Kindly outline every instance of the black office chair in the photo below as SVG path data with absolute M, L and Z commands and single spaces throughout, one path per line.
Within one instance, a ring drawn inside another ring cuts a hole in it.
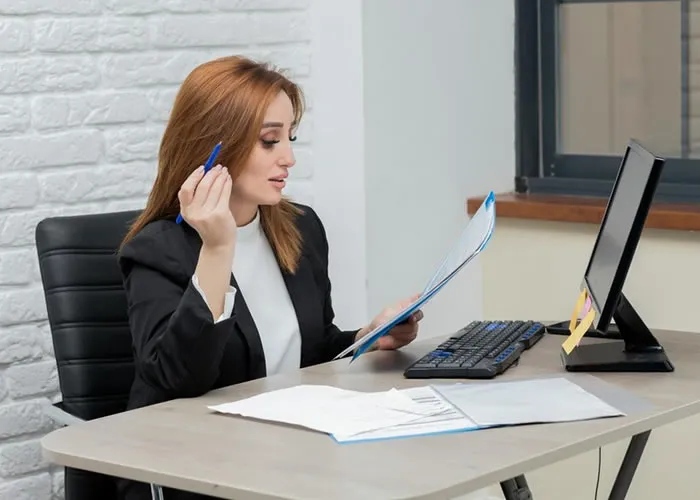
M 130 224 L 138 215 L 138 211 L 54 217 L 42 220 L 37 226 L 35 235 L 41 276 L 58 373 L 62 401 L 48 408 L 49 414 L 57 422 L 62 425 L 108 416 L 125 410 L 134 374 L 134 366 L 125 294 L 117 261 L 117 250 Z M 92 472 L 66 468 L 64 484 L 65 500 L 112 500 L 117 498 L 115 478 Z M 152 486 L 153 499 L 162 499 L 162 492 L 159 486 Z

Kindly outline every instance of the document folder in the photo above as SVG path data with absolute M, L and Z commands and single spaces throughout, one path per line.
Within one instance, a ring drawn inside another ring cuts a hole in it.
M 431 278 L 418 298 L 394 316 L 373 330 L 337 355 L 334 359 L 339 359 L 354 351 L 352 360 L 356 359 L 380 338 L 385 335 L 396 325 L 406 320 L 416 311 L 435 296 L 450 280 L 485 248 L 489 241 L 495 227 L 495 194 L 491 191 L 469 222 L 456 243 Z

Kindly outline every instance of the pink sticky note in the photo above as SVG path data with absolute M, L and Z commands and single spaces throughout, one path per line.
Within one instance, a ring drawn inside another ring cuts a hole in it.
M 582 308 L 581 312 L 579 314 L 578 319 L 581 320 L 587 315 L 591 308 L 591 300 L 590 296 L 587 296 L 583 307 Z

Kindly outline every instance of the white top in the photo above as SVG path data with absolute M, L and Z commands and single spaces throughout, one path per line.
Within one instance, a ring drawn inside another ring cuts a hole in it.
M 232 270 L 239 288 L 242 292 L 261 339 L 265 357 L 267 376 L 300 368 L 301 348 L 301 339 L 297 317 L 277 261 L 260 223 L 259 211 L 251 223 L 238 228 L 234 260 Z M 231 287 L 225 298 L 224 311 L 216 322 L 229 318 L 232 313 L 236 291 L 235 287 Z M 206 302 L 206 298 L 198 283 L 197 277 L 193 274 L 193 283 Z

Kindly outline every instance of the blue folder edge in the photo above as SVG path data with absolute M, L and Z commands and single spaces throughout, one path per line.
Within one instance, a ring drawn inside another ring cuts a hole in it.
M 348 441 L 338 441 L 334 435 L 330 434 L 331 438 L 337 443 L 343 445 L 348 445 L 372 442 L 376 442 L 421 437 L 425 437 L 449 434 L 455 434 L 476 431 L 488 428 L 488 427 L 478 427 L 466 427 L 464 428 L 441 431 L 430 432 L 400 436 L 396 436 L 380 438 L 371 438 Z
M 445 285 L 447 281 L 445 281 L 428 294 L 424 296 L 412 306 L 388 323 L 379 331 L 372 336 L 369 341 L 360 346 L 355 352 L 352 358 L 354 360 L 364 352 L 381 337 L 387 335 L 390 330 L 399 323 L 407 319 L 427 301 L 433 296 Z
M 356 349 L 352 357 L 352 362 L 362 354 L 381 337 L 389 333 L 390 330 L 399 323 L 407 319 L 427 301 L 435 295 L 461 268 L 461 267 L 456 270 L 431 291 L 422 297 L 412 306 L 388 323 L 380 330 L 373 335 L 369 340 Z M 487 245 L 491 239 L 495 228 L 495 218 L 494 221 L 494 226 L 488 234 L 486 238 L 474 255 L 475 258 Z M 491 205 L 495 203 L 495 193 L 491 191 L 482 204 L 488 209 Z
M 429 290 L 435 278 L 442 270 L 446 264 L 449 260 L 451 252 L 447 255 L 446 255 L 443 261 L 436 271 L 433 276 L 427 284 L 423 292 L 424 293 Z M 487 210 L 495 203 L 495 194 L 492 190 L 482 203 L 482 205 L 477 212 L 483 207 Z M 490 239 L 492 232 L 487 235 L 487 239 L 485 241 L 482 246 L 477 249 L 476 254 L 480 253 L 484 249 L 488 243 Z M 495 216 L 494 219 L 494 228 L 491 229 L 495 229 Z

